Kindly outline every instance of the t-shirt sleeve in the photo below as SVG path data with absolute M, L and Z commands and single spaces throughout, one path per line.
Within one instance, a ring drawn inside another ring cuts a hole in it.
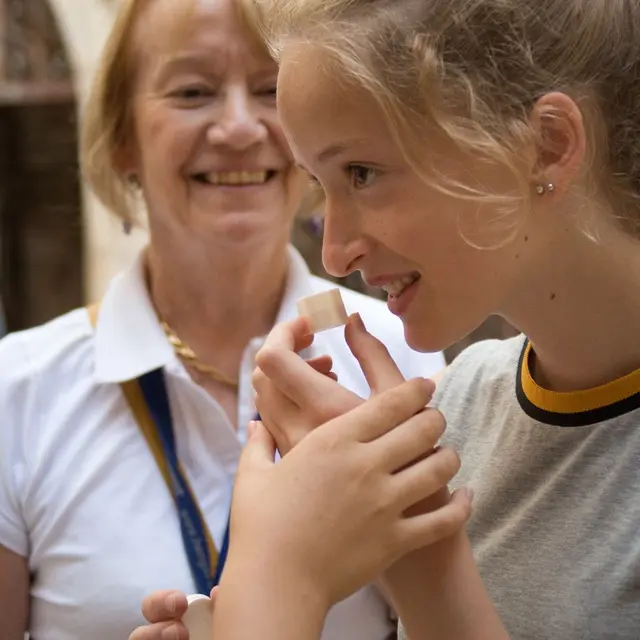
M 28 377 L 23 376 L 27 367 L 26 353 L 16 338 L 9 336 L 0 342 L 0 545 L 15 553 L 26 557 L 28 553 L 28 534 L 22 513 L 20 490 L 24 473 L 21 438 L 27 405 L 29 401 Z

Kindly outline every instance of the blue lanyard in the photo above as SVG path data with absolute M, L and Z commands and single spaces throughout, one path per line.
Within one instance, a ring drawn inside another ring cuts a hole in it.
M 163 370 L 157 369 L 141 376 L 138 382 L 150 415 L 155 425 L 159 442 L 168 471 L 167 485 L 172 495 L 179 518 L 184 547 L 196 587 L 199 593 L 209 595 L 211 589 L 219 583 L 227 556 L 229 543 L 229 519 L 227 523 L 222 546 L 219 552 L 215 550 L 207 525 L 178 462 L 173 423 Z

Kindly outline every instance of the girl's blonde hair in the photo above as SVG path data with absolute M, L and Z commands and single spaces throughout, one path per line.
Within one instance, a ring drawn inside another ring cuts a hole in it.
M 97 70 L 83 116 L 80 149 L 82 173 L 99 200 L 111 211 L 125 222 L 135 224 L 137 186 L 135 180 L 125 174 L 120 166 L 123 152 L 131 144 L 134 133 L 132 114 L 132 100 L 135 75 L 135 52 L 134 33 L 138 18 L 151 0 L 121 0 L 115 21 L 100 58 Z M 240 17 L 247 29 L 247 36 L 264 46 L 252 8 L 249 4 L 236 4 Z M 193 7 L 195 0 L 176 0 L 176 31 L 172 35 L 178 44 L 183 34 L 182 28 Z
M 465 198 L 515 204 L 530 195 L 529 179 L 520 169 L 523 159 L 535 161 L 541 139 L 530 114 L 538 98 L 551 91 L 561 91 L 572 97 L 581 109 L 589 138 L 589 179 L 617 212 L 625 230 L 640 236 L 640 3 L 636 0 L 253 0 L 259 10 L 261 28 L 276 59 L 288 40 L 308 43 L 326 50 L 329 62 L 339 64 L 341 79 L 364 88 L 381 107 L 400 146 L 422 176 L 426 173 L 424 148 L 420 149 L 420 130 L 435 126 L 447 139 L 482 162 L 496 163 L 509 169 L 523 188 L 520 194 L 507 196 L 482 192 L 472 184 L 454 183 L 437 173 L 436 166 L 428 166 L 430 179 L 442 190 Z

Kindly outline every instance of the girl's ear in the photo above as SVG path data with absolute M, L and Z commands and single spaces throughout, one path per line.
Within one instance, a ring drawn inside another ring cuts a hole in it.
M 544 95 L 535 103 L 531 116 L 533 126 L 538 133 L 537 161 L 532 176 L 534 187 L 552 184 L 556 192 L 564 192 L 579 173 L 586 155 L 587 138 L 582 112 L 574 100 L 562 92 L 553 92 Z

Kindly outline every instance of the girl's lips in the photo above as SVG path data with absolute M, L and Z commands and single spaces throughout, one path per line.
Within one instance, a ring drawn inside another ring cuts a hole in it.
M 387 305 L 389 309 L 394 315 L 401 316 L 406 312 L 416 295 L 420 284 L 420 277 L 405 287 L 399 295 L 390 295 L 387 301 Z

